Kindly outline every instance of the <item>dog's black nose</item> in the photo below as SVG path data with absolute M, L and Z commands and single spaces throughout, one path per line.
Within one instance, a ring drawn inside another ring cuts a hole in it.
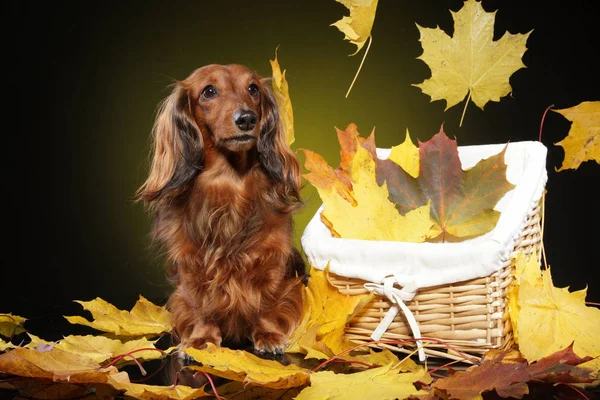
M 257 121 L 257 115 L 253 111 L 249 110 L 238 110 L 233 116 L 235 123 L 238 127 L 240 129 L 244 131 L 248 131 L 253 129 L 256 125 Z

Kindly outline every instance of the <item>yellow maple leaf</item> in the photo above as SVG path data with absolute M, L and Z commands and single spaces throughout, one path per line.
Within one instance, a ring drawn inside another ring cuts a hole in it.
M 554 145 L 562 146 L 565 152 L 565 158 L 562 165 L 557 171 L 561 171 L 567 169 L 577 169 L 582 162 L 593 160 L 600 164 L 600 101 L 588 101 L 567 109 L 552 110 L 562 115 L 572 123 L 568 136 L 564 139 Z
M 48 342 L 34 335 L 30 334 L 31 342 L 25 347 L 32 348 L 36 348 L 40 345 L 50 346 L 68 352 L 77 354 L 91 359 L 98 363 L 106 361 L 118 356 L 126 354 L 131 354 L 131 356 L 124 357 L 117 365 L 121 365 L 125 363 L 132 362 L 133 357 L 139 360 L 145 361 L 164 357 L 164 355 L 170 352 L 175 348 L 171 348 L 163 352 L 156 348 L 154 344 L 157 341 L 151 341 L 143 337 L 130 340 L 123 342 L 121 340 L 113 339 L 102 336 L 87 335 L 83 336 L 77 335 L 73 335 L 67 336 L 56 342 Z
M 285 76 L 286 70 L 281 71 L 277 56 L 277 51 L 275 51 L 275 60 L 269 60 L 272 68 L 272 84 L 276 101 L 278 106 L 280 117 L 284 127 L 286 140 L 289 146 L 295 141 L 294 126 L 292 103 L 289 94 L 289 87 Z
M 392 147 L 388 159 L 389 159 L 397 164 L 405 171 L 414 178 L 417 178 L 419 174 L 419 149 L 411 140 L 408 128 L 407 127 L 405 141 L 399 145 Z
M 400 365 L 389 364 L 384 366 L 350 374 L 339 374 L 329 371 L 317 372 L 312 374 L 310 378 L 310 386 L 301 391 L 295 400 L 320 400 L 324 399 L 333 400 L 346 400 L 375 398 L 380 399 L 405 399 L 413 395 L 427 394 L 426 390 L 416 390 L 414 383 L 428 376 L 424 368 L 420 368 L 417 372 L 406 372 L 400 373 L 401 369 Z
M 135 399 L 162 400 L 168 399 L 179 400 L 189 400 L 210 395 L 205 392 L 203 388 L 194 388 L 179 384 L 168 386 L 150 385 L 130 382 L 128 375 L 124 372 L 109 376 L 108 383 L 115 388 L 119 390 L 124 391 L 127 396 Z
M 25 318 L 8 313 L 6 314 L 0 314 L 0 336 L 3 336 L 7 338 L 11 338 L 16 335 L 25 332 L 24 326 Z
M 297 329 L 292 336 L 295 340 L 286 351 L 306 354 L 306 358 L 327 359 L 353 346 L 351 342 L 344 337 L 344 329 L 348 321 L 373 298 L 373 294 L 369 294 L 354 296 L 344 295 L 328 282 L 325 271 L 318 270 L 311 266 L 308 285 L 305 289 L 305 298 L 308 306 L 309 318 L 303 328 Z
M 4 340 L 0 338 L 0 351 L 6 351 L 6 350 L 14 347 L 14 345 L 12 343 L 4 341 Z
M 193 357 L 201 366 L 194 365 L 189 368 L 205 372 L 247 384 L 258 385 L 277 389 L 301 386 L 308 384 L 310 371 L 293 364 L 285 365 L 273 360 L 263 359 L 243 350 L 233 350 L 208 343 L 206 348 L 201 350 L 193 348 L 184 349 L 185 353 Z
M 600 365 L 600 309 L 585 305 L 586 289 L 570 292 L 568 288 L 556 288 L 553 284 L 550 268 L 540 271 L 540 278 L 535 275 L 534 261 L 530 261 L 527 267 L 533 269 L 525 275 L 521 275 L 517 290 L 511 290 L 511 296 L 515 298 L 511 301 L 511 314 L 515 311 L 514 304 L 516 298 L 517 309 L 516 317 L 511 317 L 519 349 L 525 358 L 531 363 L 565 348 L 573 342 L 573 351 L 580 357 L 590 356 L 596 358 L 579 366 L 593 370 L 597 376 Z
M 351 166 L 351 177 L 353 184 L 353 195 L 358 205 L 353 206 L 334 192 L 317 187 L 320 196 L 324 204 L 324 209 L 322 215 L 331 225 L 333 229 L 340 237 L 347 238 L 369 240 L 379 240 L 413 242 L 423 242 L 428 236 L 433 224 L 430 219 L 429 204 L 410 211 L 403 216 L 399 214 L 394 204 L 388 199 L 389 195 L 386 182 L 381 187 L 377 183 L 375 173 L 375 163 L 368 151 L 359 145 Z
M 329 166 L 324 158 L 317 153 L 306 149 L 299 149 L 304 152 L 305 158 L 305 166 L 310 172 L 304 175 L 305 179 L 315 186 L 316 188 L 321 190 L 325 193 L 330 193 L 341 197 L 352 205 L 356 204 L 351 188 L 352 186 L 348 176 L 344 175 L 343 171 L 335 170 Z
M 350 16 L 346 16 L 330 25 L 336 27 L 345 35 L 344 39 L 349 41 L 357 46 L 357 51 L 350 55 L 356 55 L 362 48 L 370 36 L 375 17 L 378 0 L 335 0 L 343 5 L 350 10 Z
M 470 98 L 482 110 L 488 101 L 498 101 L 512 91 L 509 81 L 510 76 L 516 71 L 525 67 L 521 59 L 526 49 L 526 42 L 531 32 L 524 34 L 511 34 L 507 32 L 497 41 L 493 42 L 495 16 L 495 12 L 489 13 L 484 10 L 480 3 L 475 0 L 466 0 L 462 8 L 457 12 L 452 12 L 454 23 L 454 34 L 452 38 L 439 28 L 425 28 L 418 26 L 424 54 L 417 58 L 422 60 L 430 67 L 432 76 L 420 84 L 414 84 L 431 97 L 432 101 L 443 99 L 447 101 L 446 110 L 462 101 L 468 93 L 468 97 L 460 124 L 460 126 Z
M 171 316 L 165 307 L 160 307 L 147 300 L 141 295 L 131 311 L 119 310 L 113 305 L 100 298 L 86 302 L 77 300 L 76 302 L 82 305 L 84 309 L 90 311 L 94 319 L 92 322 L 80 316 L 64 316 L 70 323 L 86 325 L 101 331 L 112 333 L 118 336 L 157 336 L 171 331 Z
M 371 32 L 375 17 L 378 0 L 335 0 L 343 5 L 350 10 L 350 16 L 346 16 L 330 25 L 336 27 L 345 35 L 344 39 L 349 41 L 357 46 L 357 50 L 349 55 L 354 56 L 360 51 L 369 38 L 369 43 L 353 80 L 345 96 L 347 98 L 357 78 L 368 53 L 372 40 Z
M 217 392 L 222 399 L 235 399 L 240 400 L 245 399 L 249 400 L 253 399 L 268 400 L 283 400 L 294 399 L 303 387 L 294 388 L 276 389 L 258 386 L 253 387 L 244 385 L 242 382 L 231 381 L 217 387 Z
M 17 347 L 9 351 L 0 355 L 0 371 L 10 374 L 23 377 L 50 379 L 54 381 L 66 381 L 74 383 L 105 383 L 110 375 L 119 372 L 115 367 L 110 367 L 102 369 L 100 365 L 92 359 L 76 354 L 68 352 L 55 348 L 41 351 L 22 347 Z
M 514 280 L 509 288 L 507 295 L 508 300 L 509 316 L 513 327 L 517 327 L 517 322 L 520 309 L 518 293 L 521 281 L 526 281 L 533 285 L 540 284 L 542 279 L 541 272 L 541 265 L 538 260 L 537 253 L 534 249 L 534 253 L 528 257 L 524 253 L 520 252 L 511 257 L 511 263 L 514 268 Z M 515 341 L 518 342 L 518 329 L 514 328 L 513 331 Z

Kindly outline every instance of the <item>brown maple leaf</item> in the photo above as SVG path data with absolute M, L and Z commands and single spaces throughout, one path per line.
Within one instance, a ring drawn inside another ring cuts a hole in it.
M 498 395 L 504 398 L 510 397 L 519 399 L 530 392 L 527 382 L 535 381 L 553 384 L 558 383 L 587 383 L 595 381 L 590 376 L 590 371 L 578 367 L 579 364 L 589 361 L 590 357 L 581 358 L 572 351 L 572 344 L 566 348 L 531 364 L 527 364 L 526 360 L 505 359 L 506 352 L 500 352 L 497 357 L 485 360 L 480 366 L 473 366 L 464 371 L 457 372 L 450 377 L 437 380 L 432 386 L 437 391 L 443 391 L 449 397 L 460 400 L 481 398 L 481 394 L 495 390 Z
M 390 160 L 376 160 L 378 185 L 386 181 L 390 196 L 390 200 L 396 204 L 398 210 L 402 214 L 421 206 L 431 200 L 431 219 L 435 223 L 434 228 L 437 232 L 433 241 L 453 241 L 485 234 L 494 228 L 499 217 L 500 213 L 493 208 L 506 192 L 514 187 L 506 178 L 506 166 L 504 162 L 505 147 L 503 151 L 478 163 L 466 172 L 462 170 L 456 141 L 447 137 L 443 128 L 427 142 L 419 142 L 420 173 L 415 179 Z

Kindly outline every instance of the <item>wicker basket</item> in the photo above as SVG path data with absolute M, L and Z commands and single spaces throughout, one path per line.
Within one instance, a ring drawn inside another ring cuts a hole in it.
M 514 276 L 511 264 L 508 260 L 502 269 L 486 277 L 420 290 L 413 300 L 406 303 L 419 325 L 422 336 L 444 340 L 444 344 L 433 341 L 426 343 L 424 350 L 426 355 L 456 360 L 467 361 L 461 352 L 478 358 L 490 349 L 510 349 L 514 344 L 507 304 L 507 293 Z M 357 343 L 363 343 L 372 341 L 370 336 L 389 310 L 390 302 L 384 297 L 378 296 L 347 324 L 345 331 L 346 338 Z M 516 243 L 512 255 L 521 252 L 528 256 L 536 252 L 538 260 L 541 255 L 541 207 L 537 206 L 531 214 Z M 369 293 L 364 287 L 365 281 L 347 278 L 329 273 L 329 280 L 342 294 L 355 295 Z M 381 339 L 390 340 L 405 340 L 414 337 L 404 314 L 399 313 Z M 393 346 L 382 344 L 378 346 L 409 354 L 414 352 L 414 345 L 409 342 L 403 346 Z M 451 346 L 455 351 L 449 350 L 447 345 Z
M 518 142 L 509 144 L 507 155 L 511 152 L 511 162 L 507 161 L 512 179 L 519 181 L 511 198 L 501 206 L 503 214 L 492 234 L 494 239 L 484 238 L 475 243 L 453 244 L 446 247 L 434 247 L 430 244 L 407 244 L 334 238 L 320 220 L 320 207 L 302 236 L 302 243 L 309 262 L 318 269 L 325 269 L 329 264 L 328 279 L 342 294 L 353 295 L 364 294 L 378 286 L 378 295 L 345 326 L 346 338 L 357 343 L 371 342 L 375 339 L 404 342 L 401 346 L 379 342 L 377 346 L 408 354 L 413 353 L 420 347 L 419 358 L 423 361 L 426 355 L 438 358 L 474 362 L 491 349 L 509 349 L 514 343 L 508 308 L 507 294 L 514 276 L 511 255 L 521 252 L 528 256 L 536 252 L 539 260 L 542 254 L 541 219 L 543 204 L 542 195 L 547 177 L 545 168 L 546 148 L 538 142 Z M 481 157 L 489 156 L 499 149 L 498 145 L 464 147 L 462 152 L 472 165 Z M 390 295 L 390 280 L 408 294 L 405 299 L 399 294 Z M 406 289 L 415 281 L 416 289 Z M 415 343 L 415 332 L 422 339 Z

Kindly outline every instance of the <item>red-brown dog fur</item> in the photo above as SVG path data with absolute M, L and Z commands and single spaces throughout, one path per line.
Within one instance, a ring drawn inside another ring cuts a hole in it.
M 281 354 L 288 344 L 289 336 L 300 320 L 302 313 L 302 284 L 298 275 L 304 272 L 304 263 L 292 243 L 293 230 L 292 213 L 300 207 L 301 171 L 296 158 L 286 141 L 275 100 L 267 81 L 242 65 L 209 65 L 196 70 L 185 80 L 177 82 L 171 95 L 164 100 L 159 109 L 153 130 L 153 154 L 148 178 L 138 191 L 138 196 L 154 216 L 153 238 L 162 243 L 174 272 L 176 287 L 167 304 L 173 316 L 173 331 L 182 348 L 189 347 L 201 348 L 209 341 L 217 345 L 239 344 L 250 339 L 256 352 Z M 244 125 L 235 117 L 246 111 L 252 111 L 256 117 L 256 126 Z

